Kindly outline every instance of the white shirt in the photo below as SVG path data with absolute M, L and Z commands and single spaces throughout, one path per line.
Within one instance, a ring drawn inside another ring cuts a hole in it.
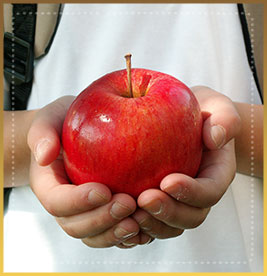
M 29 109 L 42 107 L 61 96 L 68 94 L 76 95 L 92 82 L 105 74 L 125 67 L 124 55 L 130 51 L 132 55 L 132 67 L 141 67 L 173 75 L 188 86 L 205 85 L 223 93 L 233 100 L 256 104 L 261 102 L 248 64 L 236 5 L 228 4 L 66 4 L 62 16 L 58 29 L 49 53 L 36 63 L 33 87 L 29 103 Z M 263 271 L 262 258 L 262 181 L 256 178 L 238 174 L 230 187 L 218 204 L 212 208 L 205 222 L 196 229 L 185 231 L 181 237 L 165 240 L 157 240 L 146 246 L 139 246 L 126 250 L 117 248 L 95 249 L 87 247 L 80 241 L 68 236 L 57 224 L 54 218 L 46 212 L 28 186 L 13 189 L 10 198 L 9 206 L 4 223 L 4 272 L 18 271 L 29 272 L 35 271 L 43 272 L 165 272 L 238 271 L 242 272 Z

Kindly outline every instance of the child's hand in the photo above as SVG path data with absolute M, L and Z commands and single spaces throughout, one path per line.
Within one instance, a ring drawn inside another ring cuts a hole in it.
M 126 194 L 116 194 L 112 196 L 110 191 L 105 185 L 98 183 L 87 183 L 78 186 L 69 184 L 64 168 L 60 152 L 61 147 L 60 140 L 62 125 L 68 108 L 75 97 L 70 96 L 61 98 L 41 109 L 36 115 L 28 134 L 28 144 L 32 152 L 30 175 L 31 188 L 46 210 L 55 217 L 57 221 L 64 231 L 73 237 L 81 239 L 87 245 L 91 247 L 109 247 L 115 245 L 123 247 L 123 242 L 133 236 L 134 242 L 140 244 L 145 243 L 151 238 L 147 235 L 142 233 L 138 236 L 139 228 L 137 223 L 133 218 L 129 217 L 136 209 L 136 203 L 134 199 Z
M 203 132 L 203 139 L 205 147 L 201 164 L 197 178 L 194 179 L 182 174 L 176 173 L 166 176 L 162 181 L 160 186 L 161 190 L 151 189 L 143 192 L 139 197 L 137 202 L 140 208 L 132 215 L 139 224 L 142 231 L 152 237 L 161 239 L 173 237 L 180 235 L 184 229 L 193 228 L 199 226 L 205 219 L 211 207 L 218 202 L 225 192 L 235 176 L 236 168 L 235 152 L 233 139 L 239 132 L 241 123 L 239 115 L 230 99 L 225 96 L 206 87 L 195 87 L 191 89 L 195 94 L 200 104 L 204 119 Z

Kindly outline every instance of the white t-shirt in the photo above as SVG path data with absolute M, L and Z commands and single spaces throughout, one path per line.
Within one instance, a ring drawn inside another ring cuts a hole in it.
M 76 95 L 92 82 L 107 73 L 125 67 L 124 53 L 132 52 L 132 67 L 141 67 L 171 74 L 189 86 L 198 85 L 206 85 L 229 96 L 232 100 L 256 104 L 261 102 L 248 64 L 236 4 L 76 4 L 65 4 L 62 16 L 56 35 L 48 55 L 36 62 L 34 81 L 28 109 L 39 108 L 66 94 Z M 19 271 L 62 272 L 151 272 L 238 271 L 242 272 L 263 271 L 262 256 L 262 183 L 259 179 L 238 174 L 232 184 L 219 203 L 214 206 L 204 223 L 196 229 L 186 230 L 182 236 L 166 240 L 157 240 L 148 245 L 135 247 L 127 250 L 117 248 L 93 249 L 85 246 L 82 242 L 67 235 L 57 224 L 54 218 L 46 212 L 28 186 L 13 189 L 10 196 L 9 206 L 4 222 L 4 272 Z M 42 16 L 54 16 L 48 14 Z

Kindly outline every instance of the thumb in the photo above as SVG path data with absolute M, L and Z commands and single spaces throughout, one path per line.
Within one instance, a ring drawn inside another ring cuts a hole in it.
M 67 96 L 60 98 L 39 110 L 29 130 L 27 138 L 28 145 L 32 152 L 36 160 L 39 165 L 44 166 L 48 165 L 54 161 L 59 155 L 61 146 L 60 141 L 61 131 L 65 116 L 68 109 L 74 98 L 73 96 Z
M 211 150 L 215 150 L 221 148 L 237 135 L 240 130 L 241 126 L 241 121 L 240 117 L 238 113 L 233 106 L 227 106 L 221 109 L 217 112 L 212 113 L 204 122 L 203 129 L 203 140 L 206 147 Z
M 241 119 L 233 101 L 229 98 L 222 94 L 208 87 L 204 86 L 195 86 L 190 89 L 195 95 L 200 105 L 202 111 L 203 119 L 203 141 L 205 145 L 208 149 L 213 150 L 219 149 L 229 142 L 232 139 L 237 136 L 241 128 Z

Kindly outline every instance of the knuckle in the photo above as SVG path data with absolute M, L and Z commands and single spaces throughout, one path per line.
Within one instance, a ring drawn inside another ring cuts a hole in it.
M 228 185 L 227 187 L 228 189 L 228 187 L 233 181 L 236 175 L 237 166 L 235 161 L 234 163 L 233 166 L 233 172 L 231 176 L 230 175 L 230 180 Z M 226 193 L 226 190 L 225 191 Z
M 88 246 L 94 248 L 107 248 L 121 245 L 121 240 L 115 237 L 115 236 L 111 234 L 111 235 L 106 233 L 106 235 L 94 236 L 88 236 L 82 239 L 82 242 Z
M 157 233 L 159 234 L 155 237 L 158 239 L 165 239 L 174 238 L 179 236 L 183 234 L 184 230 L 179 228 L 173 228 L 168 230 L 167 230 L 163 232 Z
M 82 242 L 89 247 L 94 248 L 107 248 L 112 246 L 105 244 L 102 242 L 97 241 L 93 238 L 87 237 L 89 238 L 86 238 L 82 239 Z
M 188 228 L 195 228 L 201 225 L 205 220 L 207 216 L 210 209 L 210 208 L 208 209 L 202 209 L 202 211 L 200 215 L 195 217 L 194 221 L 192 221 L 190 227 Z
M 207 86 L 203 85 L 196 85 L 192 87 L 191 88 L 191 89 L 193 92 L 207 90 L 209 89 L 210 91 L 211 88 Z
M 46 195 L 40 194 L 40 192 L 38 192 L 36 186 L 32 177 L 31 171 L 30 173 L 30 187 L 32 191 L 38 199 L 41 204 L 49 214 L 55 217 L 59 217 L 60 215 L 58 211 L 54 205 L 52 200 L 51 199 L 50 195 L 48 195 L 49 193 Z
M 110 235 L 112 236 L 106 236 L 105 239 L 105 243 L 107 247 L 110 247 L 121 244 L 123 241 L 123 239 L 118 238 L 113 234 Z
M 241 124 L 241 119 L 240 115 L 236 112 L 232 119 L 232 121 L 236 126 L 240 126 Z
M 201 206 L 199 207 L 204 208 L 209 208 L 217 204 L 224 194 L 227 188 L 226 189 L 226 185 L 218 185 L 214 179 L 210 179 L 209 186 L 211 187 L 209 190 L 208 194 L 205 198 L 205 200 L 202 200 Z
M 209 208 L 217 204 L 221 199 L 227 190 L 229 186 L 233 180 L 235 176 L 235 173 L 231 174 L 233 175 L 230 175 L 228 180 L 226 181 L 228 182 L 223 182 L 218 188 L 218 185 L 214 186 L 215 187 L 213 192 L 212 194 L 206 202 L 206 204 L 204 204 L 200 207 L 205 208 Z
M 153 219 L 152 217 L 148 215 L 149 216 L 147 216 L 142 220 L 139 222 L 140 229 L 141 228 L 144 232 L 151 231 L 153 227 Z
M 46 199 L 44 199 L 42 203 L 42 204 L 49 214 L 50 214 L 55 217 L 59 217 L 59 214 L 55 207 L 51 202 L 50 200 Z
M 101 246 L 97 243 L 91 238 L 89 237 L 87 237 L 80 240 L 87 246 L 93 248 L 100 248 L 104 246 Z
M 72 211 L 74 213 L 80 213 L 84 211 L 84 207 L 83 202 L 85 202 L 86 193 L 80 196 L 74 195 L 73 194 L 73 199 L 72 197 L 70 201 L 69 199 L 68 205 L 68 209 Z
M 174 227 L 178 227 L 179 225 L 179 218 L 178 218 L 176 213 L 171 211 L 166 208 L 165 207 L 161 215 L 162 219 L 163 222 L 170 226 Z
M 219 202 L 219 201 L 222 197 L 225 192 L 223 189 L 222 191 L 217 193 L 214 195 L 208 200 L 207 200 L 206 204 L 203 204 L 202 207 L 209 207 L 213 206 Z
M 82 243 L 89 247 L 92 247 L 90 241 L 90 239 L 88 238 L 85 238 L 81 239 Z
M 236 111 L 231 117 L 230 119 L 232 128 L 234 131 L 234 133 L 238 133 L 240 131 L 241 127 L 241 118 L 240 116 Z
M 204 222 L 205 218 L 203 217 L 201 217 L 197 219 L 192 223 L 193 224 L 189 227 L 192 228 L 196 228 L 202 224 Z
M 177 229 L 177 231 L 174 237 L 179 236 L 180 236 L 184 233 L 184 229 Z
M 64 222 L 63 223 L 64 219 L 64 217 L 59 223 L 61 227 L 64 231 L 65 232 L 70 236 L 77 239 L 83 238 L 83 237 L 78 229 L 74 228 L 76 227 L 71 224 L 65 223 Z
M 91 217 L 89 222 L 88 223 L 88 229 L 90 229 L 90 233 L 87 234 L 89 235 L 87 236 L 92 237 L 99 234 L 99 233 L 103 231 L 106 225 L 105 220 L 104 221 L 102 217 L 99 218 L 97 217 Z

